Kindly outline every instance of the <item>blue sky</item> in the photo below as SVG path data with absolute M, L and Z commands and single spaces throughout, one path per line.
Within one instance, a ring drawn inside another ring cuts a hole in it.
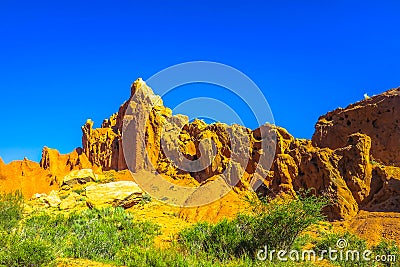
M 257 84 L 267 98 L 277 124 L 286 128 L 296 137 L 311 138 L 313 127 L 319 116 L 338 107 L 344 107 L 363 98 L 364 93 L 372 95 L 400 85 L 400 36 L 400 1 L 247 1 L 128 1 L 23 1 L 1 0 L 0 5 L 0 109 L 2 120 L 0 136 L 0 156 L 7 162 L 25 157 L 39 161 L 42 147 L 46 145 L 66 153 L 81 145 L 81 125 L 90 117 L 99 125 L 103 119 L 116 112 L 119 106 L 129 95 L 130 84 L 138 77 L 148 78 L 157 72 L 171 65 L 194 60 L 204 60 L 220 62 L 241 70 Z M 189 87 L 176 97 L 165 100 L 166 105 L 174 106 L 192 96 L 193 92 Z M 205 98 L 208 91 L 204 89 Z

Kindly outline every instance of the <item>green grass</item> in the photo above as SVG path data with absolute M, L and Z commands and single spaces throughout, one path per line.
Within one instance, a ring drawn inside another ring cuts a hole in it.
M 90 209 L 79 212 L 72 213 L 67 216 L 60 214 L 54 217 L 47 214 L 34 215 L 26 220 L 23 229 L 23 235 L 27 238 L 39 237 L 42 240 L 54 244 L 57 255 L 65 257 L 79 258 L 88 259 L 105 262 L 111 262 L 115 261 L 117 252 L 128 246 L 133 245 L 144 247 L 151 245 L 155 236 L 159 233 L 159 227 L 149 222 L 134 222 L 132 215 L 128 213 L 122 208 L 107 208 L 103 209 Z
M 124 249 L 118 254 L 119 258 L 119 263 L 129 267 L 229 267 L 274 267 L 289 267 L 296 266 L 301 267 L 316 266 L 309 262 L 307 263 L 282 262 L 256 261 L 248 257 L 234 258 L 229 261 L 222 262 L 212 256 L 205 253 L 196 253 L 198 254 L 185 253 L 175 246 L 167 249 L 149 248 L 142 248 L 133 246 Z
M 62 214 L 52 215 L 45 213 L 33 214 L 26 218 L 22 219 L 23 199 L 21 193 L 13 193 L 0 195 L 0 266 L 47 266 L 57 257 L 66 257 L 87 259 L 104 262 L 117 263 L 117 253 L 128 247 L 133 246 L 141 248 L 151 247 L 155 236 L 159 234 L 159 226 L 149 222 L 135 222 L 131 214 L 120 208 L 90 209 L 79 212 L 74 212 L 67 215 Z

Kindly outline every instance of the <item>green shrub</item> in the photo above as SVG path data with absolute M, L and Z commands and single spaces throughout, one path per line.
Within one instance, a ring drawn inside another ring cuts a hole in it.
M 79 188 L 77 189 L 73 189 L 72 191 L 77 194 L 80 195 L 85 192 L 85 189 L 83 188 Z
M 255 215 L 239 215 L 233 220 L 224 220 L 214 225 L 206 223 L 198 223 L 180 232 L 178 236 L 178 243 L 182 249 L 188 252 L 196 254 L 206 253 L 222 261 L 227 261 L 236 258 L 247 257 L 254 258 L 257 251 L 262 247 L 267 246 L 269 250 L 286 249 L 290 248 L 298 235 L 308 227 L 324 218 L 320 210 L 328 203 L 325 199 L 312 196 L 310 197 L 300 197 L 294 200 L 281 202 L 271 201 L 263 201 L 255 206 Z
M 20 191 L 4 194 L 0 194 L 0 232 L 5 231 L 9 233 L 17 226 L 19 222 L 22 218 L 23 210 L 24 199 Z
M 47 243 L 36 238 L 32 239 L 24 239 L 16 234 L 9 234 L 9 235 L 2 237 L 7 239 L 6 244 L 0 248 L 0 265 L 11 267 L 16 266 L 16 267 L 25 266 L 40 266 L 47 265 L 55 259 L 55 256 L 51 248 Z
M 88 259 L 109 262 L 115 261 L 115 256 L 122 248 L 134 245 L 142 247 L 146 247 L 151 245 L 155 236 L 159 233 L 159 227 L 153 223 L 147 222 L 134 222 L 132 215 L 128 213 L 122 208 L 107 208 L 103 209 L 90 209 L 79 212 L 72 213 L 68 216 L 64 215 L 51 216 L 46 214 L 35 215 L 27 219 L 23 228 L 23 235 L 27 238 L 39 237 L 40 239 L 52 244 L 57 253 L 62 256 Z
M 311 243 L 312 243 L 313 239 L 309 234 L 302 234 L 304 235 L 299 235 L 295 240 L 291 248 L 295 250 L 299 251 L 303 250 L 305 246 Z

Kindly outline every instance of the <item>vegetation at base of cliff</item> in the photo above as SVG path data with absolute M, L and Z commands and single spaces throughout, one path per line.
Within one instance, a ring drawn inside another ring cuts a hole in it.
M 66 215 L 60 214 L 54 217 L 44 213 L 29 218 L 25 221 L 22 235 L 28 238 L 36 236 L 45 241 L 54 244 L 56 254 L 65 257 L 90 259 L 99 261 L 112 262 L 115 260 L 117 252 L 128 246 L 135 245 L 145 247 L 152 245 L 153 239 L 159 232 L 159 227 L 153 223 L 147 222 L 138 223 L 133 220 L 133 216 L 122 208 L 105 208 L 103 209 L 88 209 L 78 213 L 76 212 Z
M 10 233 L 17 226 L 23 215 L 23 207 L 24 199 L 22 193 L 18 191 L 5 194 L 0 194 L 0 232 L 4 231 Z
M 0 265 L 9 266 L 37 266 L 48 265 L 57 257 L 64 257 L 88 259 L 104 262 L 116 263 L 118 253 L 124 248 L 134 246 L 141 248 L 151 247 L 155 236 L 159 234 L 159 226 L 150 222 L 135 222 L 132 215 L 121 208 L 88 209 L 80 212 L 74 212 L 67 215 L 62 214 L 52 215 L 45 213 L 34 214 L 22 220 L 22 199 L 19 193 L 2 195 L 0 223 L 2 227 L 0 242 Z
M 68 258 L 87 259 L 111 264 L 137 267 L 146 266 L 164 267 L 208 266 L 212 267 L 223 266 L 317 266 L 319 262 L 305 261 L 263 261 L 257 260 L 256 253 L 267 245 L 269 250 L 290 249 L 300 250 L 307 244 L 311 244 L 316 251 L 335 246 L 338 239 L 343 238 L 349 242 L 349 248 L 363 250 L 368 248 L 365 241 L 347 233 L 343 235 L 327 233 L 317 240 L 302 234 L 308 227 L 324 219 L 320 211 L 327 203 L 325 199 L 316 197 L 300 197 L 294 200 L 269 201 L 264 199 L 253 203 L 254 210 L 252 215 L 241 214 L 231 220 L 224 220 L 216 224 L 199 222 L 180 232 L 171 246 L 165 249 L 155 248 L 153 238 L 159 234 L 159 226 L 150 222 L 136 222 L 130 213 L 121 208 L 89 209 L 68 214 L 51 215 L 46 213 L 33 214 L 23 219 L 23 200 L 19 193 L 0 195 L 0 226 L 0 266 L 57 266 L 57 258 Z M 393 243 L 383 241 L 379 244 L 370 248 L 375 255 L 399 255 L 399 248 Z M 375 263 L 359 261 L 357 266 L 399 266 L 390 261 L 381 265 Z M 341 266 L 353 266 L 354 262 L 335 260 L 333 264 Z
M 299 198 L 292 200 L 271 201 L 263 199 L 260 203 L 253 203 L 254 211 L 254 215 L 238 215 L 234 220 L 224 220 L 214 225 L 207 223 L 198 223 L 180 233 L 178 237 L 178 244 L 183 248 L 195 254 L 204 252 L 222 261 L 229 260 L 233 258 L 240 258 L 244 256 L 255 259 L 255 255 L 258 250 L 266 246 L 272 250 L 289 249 L 301 232 L 310 226 L 324 219 L 324 217 L 321 213 L 322 208 L 329 203 L 323 198 L 312 196 L 306 197 L 300 196 Z

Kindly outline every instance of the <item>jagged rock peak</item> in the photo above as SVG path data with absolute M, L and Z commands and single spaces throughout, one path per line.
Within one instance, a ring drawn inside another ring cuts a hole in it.
M 152 105 L 153 106 L 163 106 L 163 102 L 160 96 L 156 95 L 153 91 L 151 87 L 150 88 L 142 78 L 138 78 L 135 82 L 132 83 L 131 88 L 131 95 L 129 101 L 138 102 L 147 102 L 147 103 Z

